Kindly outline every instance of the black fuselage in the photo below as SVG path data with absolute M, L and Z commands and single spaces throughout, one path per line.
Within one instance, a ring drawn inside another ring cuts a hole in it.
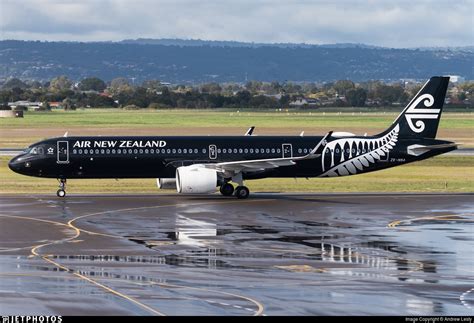
M 307 155 L 323 137 L 317 136 L 215 136 L 205 136 L 187 137 L 62 137 L 45 140 L 33 145 L 24 153 L 12 159 L 9 165 L 13 171 L 26 175 L 50 178 L 175 178 L 176 167 L 199 164 L 249 160 L 295 157 Z M 244 179 L 253 179 L 269 177 L 333 177 L 328 170 L 347 161 L 364 156 L 370 157 L 384 142 L 383 135 L 371 137 L 347 137 L 329 138 L 328 144 L 332 143 L 333 149 L 324 151 L 319 158 L 297 161 L 295 165 L 242 173 Z M 432 139 L 402 139 L 397 141 L 395 147 L 379 158 L 374 158 L 367 166 L 357 170 L 357 174 L 391 167 L 440 154 L 456 148 L 449 148 L 426 153 L 421 156 L 407 155 L 407 146 L 420 143 L 427 145 L 439 144 L 448 142 Z M 349 170 L 347 174 L 338 172 L 336 176 L 351 175 L 355 173 Z

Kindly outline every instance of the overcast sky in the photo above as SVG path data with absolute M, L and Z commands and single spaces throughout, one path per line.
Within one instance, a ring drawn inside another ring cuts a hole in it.
M 155 0 L 0 0 L 0 39 L 88 41 L 114 41 L 133 38 L 170 38 L 243 41 L 248 42 L 282 42 L 324 44 L 331 43 L 361 43 L 391 47 L 451 46 L 473 45 L 474 33 L 473 16 L 474 0 L 377 0 L 358 1 L 354 0 L 328 1 L 320 0 L 272 1 L 246 0 L 203 0 L 197 1 Z

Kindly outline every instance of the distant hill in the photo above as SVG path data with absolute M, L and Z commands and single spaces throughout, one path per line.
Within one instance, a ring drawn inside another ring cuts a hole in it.
M 10 40 L 0 41 L 0 78 L 14 77 L 44 80 L 60 75 L 66 75 L 75 81 L 90 76 L 96 76 L 105 80 L 110 80 L 117 77 L 126 77 L 138 82 L 148 79 L 158 79 L 162 81 L 174 83 L 227 82 L 244 82 L 248 80 L 279 81 L 331 81 L 341 79 L 360 81 L 375 79 L 387 80 L 410 79 L 426 79 L 433 75 L 444 75 L 451 74 L 460 75 L 468 79 L 474 79 L 473 65 L 474 51 L 472 47 L 445 49 L 396 49 L 373 47 L 360 44 L 313 45 L 303 44 L 262 44 L 212 41 L 164 39 L 159 40 L 140 39 L 117 42 L 93 42 L 89 43 L 73 42 L 14 41 Z
M 227 41 L 217 41 L 211 40 L 191 39 L 187 40 L 181 39 L 158 39 L 140 38 L 138 39 L 128 39 L 120 41 L 119 43 L 126 44 L 154 45 L 177 46 L 200 46 L 223 47 L 248 47 L 252 48 L 265 47 L 294 48 L 352 48 L 356 47 L 361 48 L 383 48 L 365 44 L 351 43 L 325 44 L 320 45 L 301 43 L 261 43 L 249 42 Z

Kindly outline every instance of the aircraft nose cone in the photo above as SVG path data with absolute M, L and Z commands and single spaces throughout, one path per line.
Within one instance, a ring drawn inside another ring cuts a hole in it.
M 11 170 L 18 173 L 20 169 L 20 165 L 21 163 L 22 162 L 18 161 L 18 157 L 14 157 L 9 161 L 8 166 Z

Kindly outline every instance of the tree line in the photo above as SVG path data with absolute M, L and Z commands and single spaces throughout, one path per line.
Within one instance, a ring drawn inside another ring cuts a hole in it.
M 78 82 L 73 82 L 65 76 L 59 76 L 45 82 L 22 80 L 13 77 L 0 85 L 0 101 L 4 106 L 11 102 L 23 101 L 44 102 L 43 107 L 47 109 L 50 102 L 59 102 L 65 109 L 111 107 L 129 109 L 152 108 L 158 109 L 173 108 L 259 108 L 266 109 L 300 107 L 336 107 L 393 106 L 404 105 L 420 88 L 422 84 L 410 83 L 401 83 L 387 84 L 377 81 L 355 83 L 349 80 L 343 80 L 327 83 L 307 83 L 250 81 L 244 84 L 236 83 L 207 83 L 196 85 L 187 85 L 183 84 L 171 85 L 155 80 L 147 80 L 138 85 L 126 78 L 116 78 L 107 83 L 96 77 L 85 78 Z M 473 104 L 474 82 L 466 82 L 458 85 L 450 85 L 448 96 L 450 103 L 464 106 Z M 304 103 L 295 104 L 299 100 Z

